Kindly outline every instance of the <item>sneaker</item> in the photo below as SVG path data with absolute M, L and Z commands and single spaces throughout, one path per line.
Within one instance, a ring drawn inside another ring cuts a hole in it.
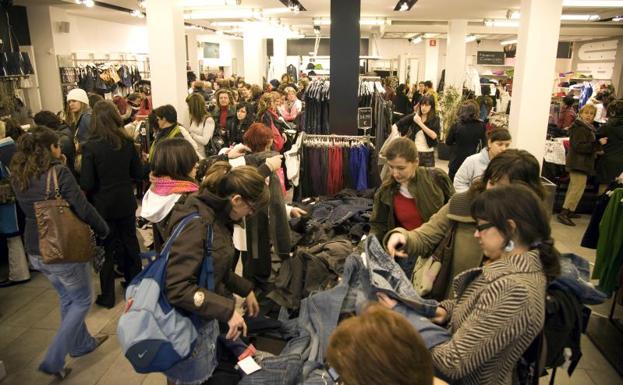
M 39 368 L 38 370 L 46 374 L 54 376 L 58 381 L 62 381 L 63 380 L 71 373 L 72 369 L 68 367 L 66 367 L 55 373 L 51 373 L 46 371 Z

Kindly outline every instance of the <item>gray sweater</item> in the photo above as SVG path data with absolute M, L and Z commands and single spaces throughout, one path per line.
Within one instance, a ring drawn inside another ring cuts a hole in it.
M 455 175 L 453 183 L 456 193 L 467 191 L 473 182 L 478 178 L 482 176 L 490 161 L 488 153 L 488 148 L 485 147 L 477 154 L 472 155 L 466 158 L 462 165 L 460 167 Z

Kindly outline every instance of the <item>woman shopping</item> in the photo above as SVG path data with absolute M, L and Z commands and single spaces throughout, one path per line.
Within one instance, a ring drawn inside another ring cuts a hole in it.
M 89 204 L 72 174 L 61 162 L 62 155 L 58 135 L 48 128 L 35 128 L 19 139 L 17 151 L 11 163 L 11 181 L 18 201 L 26 216 L 25 241 L 26 252 L 32 265 L 46 276 L 58 293 L 60 300 L 61 324 L 38 368 L 43 372 L 61 379 L 67 376 L 71 370 L 65 367 L 65 358 L 67 354 L 77 357 L 90 353 L 106 340 L 106 335 L 92 337 L 86 328 L 85 319 L 92 303 L 91 263 L 69 263 L 43 264 L 39 247 L 37 223 L 35 215 L 34 204 L 49 198 L 46 193 L 46 181 L 49 172 L 56 172 L 61 197 L 67 201 L 78 217 L 89 225 L 98 237 L 105 238 L 109 231 L 107 224 L 94 207 Z
M 166 270 L 166 294 L 172 305 L 198 315 L 204 321 L 217 320 L 227 328 L 220 331 L 230 340 L 235 340 L 246 333 L 246 324 L 240 311 L 236 309 L 233 293 L 245 298 L 244 303 L 247 316 L 256 317 L 259 312 L 259 305 L 253 292 L 252 283 L 234 273 L 232 265 L 235 252 L 232 242 L 232 228 L 235 223 L 239 223 L 247 216 L 252 215 L 267 205 L 269 198 L 268 190 L 263 177 L 252 166 L 243 166 L 233 169 L 228 162 L 217 162 L 209 168 L 198 193 L 189 196 L 184 203 L 176 206 L 173 210 L 165 235 L 168 237 L 179 222 L 191 213 L 197 212 L 201 217 L 189 222 L 172 245 Z M 182 384 L 196 384 L 208 380 L 213 374 L 214 368 L 207 364 L 204 356 L 198 353 L 210 348 L 205 346 L 209 341 L 203 338 L 202 328 L 211 324 L 206 322 L 199 330 L 200 334 L 193 351 L 187 359 L 178 363 L 165 373 L 171 383 Z M 209 225 L 213 227 L 212 250 L 215 290 L 209 291 L 197 284 L 205 253 L 206 238 Z
M 141 271 L 140 250 L 136 233 L 136 211 L 137 207 L 133 183 L 142 178 L 142 163 L 131 139 L 123 128 L 123 121 L 113 102 L 101 100 L 94 105 L 91 128 L 87 142 L 83 146 L 83 154 L 80 183 L 81 188 L 89 195 L 91 201 L 110 228 L 109 237 L 105 240 L 106 258 L 100 273 L 101 294 L 97 297 L 96 302 L 99 306 L 110 308 L 115 306 L 114 267 L 115 258 L 122 264 L 126 286 Z
M 434 150 L 438 142 L 438 137 L 440 133 L 440 122 L 435 109 L 435 99 L 431 96 L 425 94 L 421 99 L 413 114 L 408 115 L 399 120 L 396 124 L 403 136 L 407 136 L 415 141 L 416 146 L 418 153 L 419 165 L 425 167 L 435 167 Z
M 205 146 L 209 143 L 213 136 L 215 128 L 215 122 L 211 115 L 207 111 L 205 99 L 200 93 L 192 93 L 185 99 L 189 110 L 190 119 L 190 123 L 188 127 L 188 132 L 197 145 L 196 148 L 199 158 L 205 158 L 206 156 Z

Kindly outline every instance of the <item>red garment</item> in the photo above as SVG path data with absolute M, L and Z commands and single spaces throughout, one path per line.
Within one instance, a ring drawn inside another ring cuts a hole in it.
M 567 129 L 573 124 L 577 117 L 577 115 L 573 107 L 567 107 L 565 106 L 561 109 L 560 114 L 559 122 L 558 124 L 559 128 L 563 129 Z
M 273 135 L 273 147 L 275 151 L 280 152 L 281 152 L 285 144 L 285 141 L 280 132 L 278 128 L 274 125 L 274 120 L 279 118 L 276 113 L 270 110 L 266 111 L 271 114 L 271 128 Z
M 226 126 L 228 111 L 228 107 L 225 107 L 221 106 L 220 110 L 219 123 L 219 127 L 221 128 L 225 128 Z
M 423 223 L 421 215 L 414 199 L 406 197 L 399 192 L 394 195 L 393 203 L 394 205 L 394 215 L 399 225 L 409 231 L 420 227 Z
M 334 195 L 343 189 L 343 181 L 342 174 L 343 170 L 342 159 L 342 148 L 338 146 L 332 146 L 334 147 L 329 147 L 328 160 L 329 169 L 327 175 L 327 193 L 330 195 Z

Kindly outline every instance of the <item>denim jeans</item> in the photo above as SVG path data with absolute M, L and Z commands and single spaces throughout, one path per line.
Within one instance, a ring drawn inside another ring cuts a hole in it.
M 86 327 L 85 319 L 92 303 L 92 288 L 90 268 L 90 263 L 74 263 L 44 264 L 40 255 L 30 255 L 29 259 L 34 268 L 42 272 L 50 281 L 58 293 L 60 299 L 61 313 L 61 324 L 51 344 L 39 369 L 47 373 L 56 373 L 63 369 L 65 364 L 65 358 L 68 353 L 74 357 L 85 355 L 97 347 L 96 341 L 89 333 Z
M 268 357 L 261 361 L 262 370 L 255 372 L 250 375 L 243 377 L 239 384 L 242 385 L 293 385 L 297 384 L 301 373 L 301 368 L 303 363 L 299 355 L 294 354 L 292 355 L 282 355 L 275 357 Z
M 603 303 L 608 297 L 607 295 L 593 286 L 589 279 L 590 269 L 589 262 L 580 256 L 573 254 L 562 254 L 560 261 L 561 269 L 560 275 L 553 281 L 549 285 L 550 288 L 557 288 L 570 291 L 584 304 L 594 305 Z

